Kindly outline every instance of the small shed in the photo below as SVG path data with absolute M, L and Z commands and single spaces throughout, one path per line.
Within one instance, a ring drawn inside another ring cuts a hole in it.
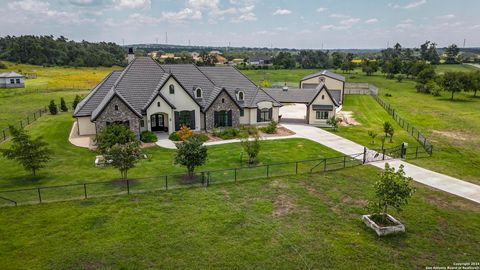
M 13 72 L 10 72 L 0 73 L 0 88 L 21 88 L 25 87 L 24 83 L 25 77 L 24 75 L 18 73 L 11 71 Z

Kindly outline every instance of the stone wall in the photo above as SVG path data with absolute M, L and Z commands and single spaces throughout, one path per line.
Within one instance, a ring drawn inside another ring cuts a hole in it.
M 140 118 L 120 99 L 115 95 L 111 100 L 109 104 L 104 108 L 103 112 L 99 115 L 95 121 L 96 125 L 97 135 L 107 124 L 107 122 L 114 123 L 112 122 L 120 121 L 122 122 L 129 121 L 130 129 L 137 135 L 138 139 L 140 135 Z M 118 105 L 118 110 L 115 110 L 115 105 Z
M 240 124 L 240 110 L 233 100 L 231 99 L 229 95 L 224 92 L 222 92 L 216 99 L 205 114 L 206 118 L 206 122 L 205 124 L 207 130 L 212 130 L 214 127 L 214 112 L 223 110 L 227 111 L 232 110 L 232 126 L 235 127 Z M 224 101 L 222 104 L 222 100 Z

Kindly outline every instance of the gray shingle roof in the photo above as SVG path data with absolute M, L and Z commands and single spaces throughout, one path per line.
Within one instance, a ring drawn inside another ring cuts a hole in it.
M 317 94 L 318 94 L 319 90 L 317 89 L 307 89 L 289 88 L 286 92 L 281 88 L 268 88 L 264 90 L 277 100 L 277 101 L 287 103 L 310 103 Z
M 141 115 L 158 94 L 159 89 L 172 75 L 185 88 L 188 93 L 204 110 L 210 105 L 224 88 L 240 107 L 256 107 L 259 101 L 271 101 L 275 107 L 282 105 L 233 67 L 198 67 L 192 64 L 160 65 L 149 57 L 137 57 L 122 71 L 115 71 L 111 73 L 98 85 L 92 91 L 77 107 L 74 113 L 75 117 L 90 115 L 94 118 L 115 94 L 127 103 L 137 114 Z M 244 101 L 236 101 L 236 94 L 239 90 L 244 92 Z M 202 90 L 203 94 L 202 98 L 195 98 L 195 91 L 199 86 Z
M 25 76 L 23 75 L 18 73 L 11 71 L 13 72 L 8 72 L 0 73 L 0 78 L 20 78 Z
M 301 81 L 309 79 L 322 75 L 338 80 L 345 82 L 345 77 L 335 73 L 331 72 L 327 70 L 324 70 L 319 72 L 305 76 Z
M 341 99 L 341 90 L 328 90 L 333 98 L 338 102 L 336 103 L 342 104 Z

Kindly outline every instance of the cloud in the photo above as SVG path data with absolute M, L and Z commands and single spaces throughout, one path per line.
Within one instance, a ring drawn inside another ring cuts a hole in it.
M 401 24 L 397 24 L 395 27 L 400 30 L 403 30 L 408 29 L 413 27 L 413 24 L 407 23 L 399 23 Z
M 456 18 L 457 17 L 453 14 L 448 14 L 444 15 L 435 17 L 438 19 L 444 20 L 448 20 Z
M 286 27 L 276 27 L 275 30 L 280 31 L 285 31 L 289 29 Z
M 343 14 L 340 14 L 334 13 L 328 16 L 331 18 L 350 18 L 351 16 Z
M 404 20 L 401 22 L 408 24 L 412 23 L 415 21 L 409 18 Z
M 376 18 L 370 18 L 372 19 L 368 19 L 364 21 L 366 24 L 373 24 L 378 22 L 379 20 Z
M 188 20 L 197 20 L 202 19 L 202 12 L 198 10 L 194 10 L 189 8 L 185 8 L 177 12 L 162 12 L 161 15 L 161 19 L 172 22 L 178 22 Z
M 323 12 L 327 10 L 327 8 L 323 7 L 319 7 L 319 9 L 318 7 L 316 11 L 319 12 Z
M 275 15 L 288 15 L 292 13 L 290 10 L 286 9 L 278 9 L 272 14 Z
M 11 2 L 8 4 L 8 8 L 13 11 L 17 14 L 22 13 L 26 15 L 30 21 L 39 21 L 52 20 L 60 24 L 78 24 L 94 22 L 96 19 L 87 18 L 83 18 L 80 16 L 80 12 L 74 12 L 62 11 L 54 9 L 50 7 L 50 3 L 41 1 L 29 0 L 20 0 L 22 1 Z
M 116 8 L 124 9 L 122 8 L 131 9 L 141 8 L 140 9 L 146 8 L 150 8 L 151 6 L 151 0 L 113 0 L 113 3 Z
M 412 2 L 411 2 L 407 4 L 402 6 L 403 5 L 395 4 L 391 3 L 387 5 L 389 6 L 396 9 L 411 9 L 416 8 L 423 5 L 427 3 L 427 0 L 420 0 Z
M 256 15 L 252 12 L 248 12 L 248 13 L 241 14 L 239 17 L 231 21 L 236 22 L 241 22 L 252 21 L 256 21 L 257 19 Z

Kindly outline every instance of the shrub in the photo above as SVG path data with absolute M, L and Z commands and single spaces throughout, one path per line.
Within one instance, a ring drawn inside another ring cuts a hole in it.
M 56 104 L 55 104 L 54 100 L 51 100 L 49 105 L 48 107 L 50 114 L 55 115 L 58 113 L 58 109 Z
M 66 112 L 68 111 L 68 107 L 66 105 L 65 101 L 63 97 L 61 97 L 60 102 L 60 109 L 62 112 Z
M 209 138 L 206 134 L 202 133 L 196 133 L 198 134 L 194 134 L 192 137 L 192 138 L 196 138 L 197 139 L 203 143 L 209 140 Z
M 337 117 L 333 116 L 331 118 L 327 120 L 327 124 L 331 126 L 334 130 L 335 131 L 337 130 L 339 122 L 341 121 L 340 118 L 335 118 Z
M 143 131 L 140 136 L 140 140 L 145 143 L 152 143 L 157 141 L 157 137 L 154 132 L 148 131 Z
M 7 69 L 8 67 L 6 64 L 0 61 L 0 69 Z
M 169 135 L 169 139 L 173 141 L 180 141 L 180 139 L 177 133 L 178 132 L 174 132 Z
M 248 163 L 250 164 L 254 164 L 258 155 L 260 151 L 261 146 L 260 143 L 260 139 L 258 133 L 257 133 L 253 135 L 253 140 L 249 140 L 249 137 L 247 136 L 241 139 L 241 144 L 243 149 L 247 154 L 249 158 Z
M 380 174 L 380 179 L 374 183 L 375 195 L 375 200 L 369 201 L 368 208 L 375 213 L 373 213 L 373 219 L 379 221 L 385 225 L 388 221 L 387 215 L 388 211 L 388 207 L 392 207 L 399 212 L 403 209 L 401 208 L 408 203 L 408 199 L 412 196 L 416 189 L 410 185 L 413 178 L 405 176 L 404 167 L 402 164 L 397 171 L 387 163 L 385 165 L 385 170 Z
M 213 133 L 215 136 L 225 140 L 228 139 L 238 138 L 239 137 L 241 133 L 239 129 L 237 128 L 227 127 L 229 128 L 219 129 L 215 129 L 214 128 Z
M 392 97 L 392 95 L 390 93 L 386 93 L 385 96 L 388 97 Z
M 134 133 L 130 129 L 127 125 L 121 124 L 113 124 L 105 127 L 98 133 L 96 137 L 95 142 L 100 153 L 105 154 L 110 148 L 116 144 L 126 144 L 131 142 L 136 141 L 136 137 Z
M 277 130 L 278 123 L 275 121 L 271 121 L 268 126 L 261 128 L 261 131 L 269 134 L 275 134 Z
M 396 76 L 397 82 L 402 82 L 404 80 L 405 76 L 401 74 L 399 74 Z
M 77 106 L 81 101 L 81 97 L 78 95 L 76 95 L 74 100 L 72 104 L 73 111 L 74 110 L 75 110 Z
M 178 131 L 177 132 L 178 137 L 181 141 L 185 141 L 192 137 L 193 136 L 193 132 L 189 127 L 185 126 L 181 126 L 180 130 Z

